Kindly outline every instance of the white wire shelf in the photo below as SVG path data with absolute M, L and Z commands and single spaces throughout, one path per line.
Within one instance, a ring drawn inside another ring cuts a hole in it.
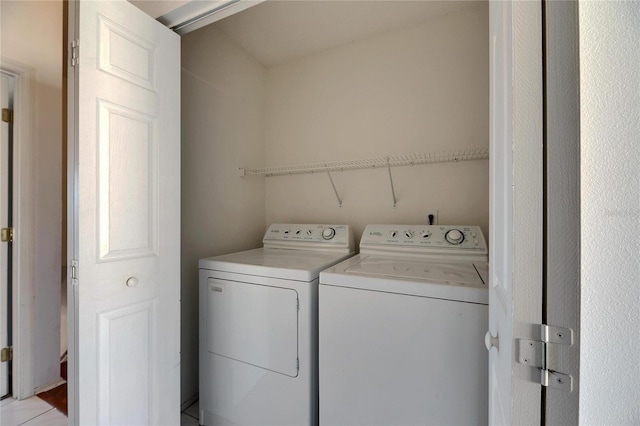
M 393 207 L 397 208 L 397 202 L 391 169 L 391 167 L 402 166 L 410 166 L 424 164 L 489 159 L 489 148 L 477 148 L 454 151 L 403 155 L 356 160 L 350 160 L 308 164 L 249 169 L 239 168 L 239 176 L 275 176 L 301 174 L 308 174 L 321 172 L 327 174 L 339 205 L 337 206 L 342 207 L 342 202 L 330 172 L 377 168 L 386 167 L 388 171 Z
M 489 148 L 476 148 L 455 151 L 411 154 L 405 155 L 373 158 L 356 160 L 335 161 L 322 163 L 315 163 L 248 169 L 240 168 L 239 172 L 241 176 L 255 176 L 262 175 L 267 177 L 274 176 L 328 172 L 344 171 L 385 167 L 408 166 L 433 163 L 452 162 L 489 159 Z

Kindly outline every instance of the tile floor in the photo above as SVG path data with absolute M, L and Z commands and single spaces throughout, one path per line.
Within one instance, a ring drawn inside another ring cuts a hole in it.
M 35 396 L 28 399 L 20 401 L 10 398 L 0 401 L 0 424 L 3 426 L 67 426 L 67 417 L 63 414 L 38 397 Z M 198 414 L 199 410 L 198 401 L 181 413 L 181 426 L 198 426 Z

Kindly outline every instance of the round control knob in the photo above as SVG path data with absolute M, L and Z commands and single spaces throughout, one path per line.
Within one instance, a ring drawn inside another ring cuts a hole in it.
M 449 230 L 445 235 L 445 238 L 448 242 L 452 244 L 457 245 L 462 243 L 464 239 L 464 234 L 460 231 L 456 229 L 451 229 L 453 230 Z
M 138 279 L 135 277 L 131 277 L 126 280 L 126 286 L 130 287 L 134 287 L 138 285 Z
M 311 229 L 310 229 L 306 231 L 307 235 L 311 236 L 313 232 Z
M 429 238 L 430 238 L 431 234 L 432 233 L 428 231 L 424 231 L 420 234 L 422 239 L 425 240 Z
M 397 236 L 397 231 L 390 231 L 389 235 L 390 235 L 391 238 L 396 238 Z
M 414 232 L 412 231 L 405 231 L 405 235 L 407 239 L 409 239 L 413 238 L 414 234 Z
M 325 240 L 330 240 L 335 236 L 335 232 L 336 233 L 334 228 L 324 228 L 322 232 L 322 238 Z

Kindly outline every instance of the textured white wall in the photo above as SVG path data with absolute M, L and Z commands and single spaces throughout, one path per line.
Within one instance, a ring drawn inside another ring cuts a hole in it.
M 640 2 L 579 2 L 580 38 L 581 153 L 582 239 L 580 389 L 580 424 L 640 424 L 640 389 L 638 382 L 640 369 L 640 226 Z
M 431 19 L 418 26 L 379 35 L 297 59 L 267 69 L 266 122 L 266 166 L 276 166 L 385 156 L 488 146 L 488 3 L 479 3 L 461 11 Z M 367 223 L 426 223 L 427 208 L 439 209 L 439 222 L 450 224 L 478 224 L 488 236 L 488 160 L 392 168 L 398 205 L 393 208 L 387 169 L 337 172 L 332 175 L 344 204 L 340 209 L 326 173 L 266 178 L 266 222 L 334 222 L 351 224 L 358 238 Z
M 30 226 L 34 241 L 24 242 L 32 247 L 30 268 L 32 272 L 33 283 L 24 282 L 20 285 L 33 285 L 34 291 L 33 333 L 34 383 L 22 386 L 36 388 L 60 380 L 59 358 L 60 354 L 61 253 L 62 191 L 62 110 L 63 106 L 62 81 L 62 36 L 63 8 L 62 1 L 3 1 L 1 17 L 2 44 L 0 48 L 0 54 L 5 58 L 33 69 L 35 73 L 34 100 L 34 122 L 31 127 L 33 136 L 34 158 L 25 160 L 34 166 L 30 172 L 34 193 L 20 195 L 30 199 L 34 222 L 25 225 Z
M 211 256 L 258 247 L 265 231 L 264 180 L 238 177 L 238 166 L 259 167 L 264 163 L 263 121 L 264 73 L 262 66 L 235 45 L 213 27 L 207 27 L 182 37 L 182 280 L 181 349 L 182 353 L 181 386 L 181 399 L 184 403 L 198 393 L 198 259 Z

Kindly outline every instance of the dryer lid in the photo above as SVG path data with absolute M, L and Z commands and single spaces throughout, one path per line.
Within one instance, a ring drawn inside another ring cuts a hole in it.
M 251 250 L 203 259 L 199 263 L 199 268 L 242 274 L 309 282 L 317 279 L 320 271 L 332 266 L 354 254 L 305 250 L 260 248 Z

